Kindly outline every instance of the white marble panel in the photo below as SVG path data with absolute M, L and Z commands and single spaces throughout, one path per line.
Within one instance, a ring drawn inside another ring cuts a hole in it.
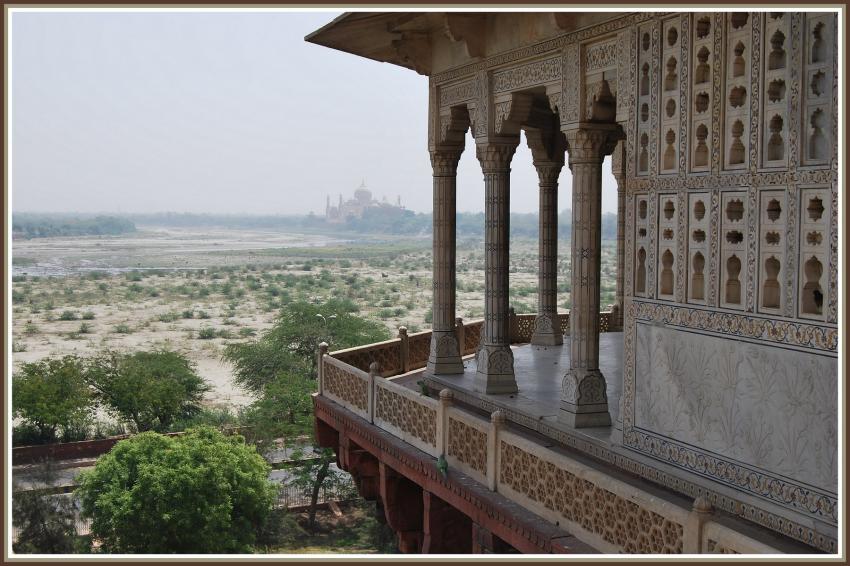
M 649 324 L 637 324 L 635 424 L 640 428 L 692 446 L 700 450 L 805 484 L 835 493 L 837 488 L 837 363 L 835 358 L 776 346 L 731 340 Z

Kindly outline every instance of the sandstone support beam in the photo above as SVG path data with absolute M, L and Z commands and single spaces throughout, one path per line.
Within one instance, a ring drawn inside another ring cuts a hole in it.
M 587 124 L 566 131 L 570 166 L 573 178 L 572 227 L 572 263 L 571 286 L 572 306 L 570 314 L 570 368 L 564 377 L 559 420 L 575 428 L 611 425 L 605 379 L 599 368 L 599 323 L 601 235 L 601 170 L 604 157 L 611 152 L 622 132 L 616 125 L 598 124 Z
M 424 532 L 422 554 L 466 554 L 472 552 L 472 521 L 464 514 L 430 492 L 423 490 L 423 501 L 424 507 L 423 526 Z
M 516 393 L 517 387 L 514 373 L 513 356 L 510 345 L 508 310 L 509 304 L 509 197 L 510 163 L 518 143 L 518 136 L 515 141 L 478 141 L 476 149 L 485 179 L 485 318 L 483 332 L 483 343 L 478 354 L 477 372 L 474 384 L 474 390 L 488 394 L 499 394 Z
M 423 531 L 423 501 L 422 488 L 394 470 L 381 461 L 379 465 L 380 487 L 380 496 L 383 506 L 387 523 L 397 534 L 399 551 L 406 554 L 421 552 Z
M 462 374 L 464 370 L 455 330 L 456 290 L 456 174 L 462 148 L 446 150 L 440 149 L 431 152 L 433 177 L 433 327 L 427 371 L 433 374 Z

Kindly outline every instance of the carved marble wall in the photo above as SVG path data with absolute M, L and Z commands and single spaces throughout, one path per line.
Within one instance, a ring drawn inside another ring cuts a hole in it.
M 698 13 L 659 18 L 639 25 L 634 89 L 635 119 L 631 122 L 633 175 L 626 180 L 632 203 L 626 232 L 634 235 L 626 291 L 624 406 L 624 445 L 786 509 L 791 517 L 837 524 L 837 371 L 836 346 L 837 219 L 836 98 L 836 20 L 834 14 L 771 13 Z M 687 130 L 678 133 L 667 111 L 682 107 Z M 678 146 L 686 152 L 686 166 L 677 168 Z M 675 291 L 684 283 L 684 298 Z

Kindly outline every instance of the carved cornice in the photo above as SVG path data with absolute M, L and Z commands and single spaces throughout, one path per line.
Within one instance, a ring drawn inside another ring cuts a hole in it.
M 663 14 L 655 12 L 645 12 L 632 14 L 604 22 L 550 39 L 544 40 L 536 44 L 519 48 L 487 58 L 486 60 L 466 65 L 435 74 L 434 78 L 437 83 L 442 83 L 466 76 L 470 76 L 479 71 L 492 68 L 541 55 L 561 49 L 571 44 L 577 44 L 583 41 L 619 30 L 656 17 Z

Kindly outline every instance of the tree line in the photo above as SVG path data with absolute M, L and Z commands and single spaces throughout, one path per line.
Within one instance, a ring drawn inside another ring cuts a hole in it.
M 389 214 L 384 210 L 376 207 L 366 209 L 361 217 L 351 217 L 340 223 L 329 223 L 320 215 L 238 215 L 175 213 L 132 214 L 126 217 L 139 225 L 192 228 L 199 227 L 222 227 L 248 229 L 274 229 L 311 232 L 336 233 L 353 233 L 425 236 L 432 233 L 432 214 L 404 210 Z M 510 218 L 511 236 L 537 238 L 539 229 L 538 213 L 511 213 Z M 484 213 L 457 213 L 457 233 L 461 236 L 484 236 Z M 616 239 L 617 214 L 606 212 L 602 217 L 602 239 Z M 565 209 L 559 215 L 559 233 L 562 238 L 568 238 L 571 232 L 571 210 Z
M 72 216 L 61 214 L 46 214 L 14 213 L 12 220 L 13 236 L 28 238 L 81 236 L 96 235 L 118 235 L 137 231 L 136 226 L 132 221 L 124 217 L 100 215 L 92 216 Z

